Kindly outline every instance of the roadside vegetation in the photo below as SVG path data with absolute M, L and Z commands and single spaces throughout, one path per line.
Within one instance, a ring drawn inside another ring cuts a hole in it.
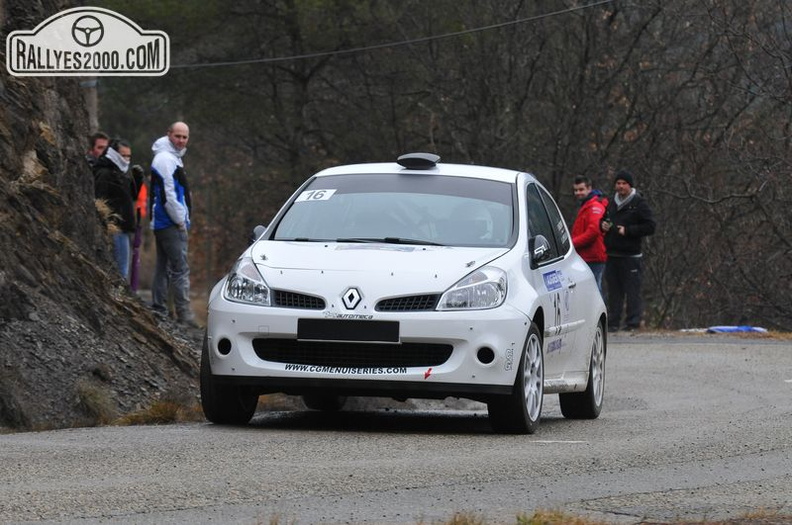
M 644 521 L 639 519 L 629 523 L 633 525 L 788 525 L 792 524 L 792 516 L 779 514 L 771 511 L 758 510 L 739 517 L 726 520 L 711 520 L 673 521 L 669 522 L 653 520 Z M 538 510 L 531 514 L 521 514 L 516 516 L 513 525 L 623 525 L 627 522 L 623 519 L 618 521 L 605 521 L 554 510 Z M 418 521 L 415 525 L 494 525 L 496 524 L 470 513 L 456 513 L 449 520 L 441 522 L 430 522 Z M 268 525 L 300 525 L 292 521 L 283 521 L 277 516 L 269 520 Z M 497 525 L 503 525 L 507 522 L 499 521 Z
M 654 520 L 642 521 L 635 521 L 633 525 L 785 525 L 792 524 L 792 516 L 786 516 L 764 511 L 756 511 L 743 516 L 727 520 L 710 520 L 676 521 L 666 522 Z M 513 525 L 614 525 L 618 522 L 603 521 L 557 511 L 539 510 L 530 515 L 518 515 Z M 444 525 L 491 525 L 486 521 L 465 515 L 456 516 Z M 617 523 L 625 524 L 625 520 L 621 520 Z
M 119 426 L 142 425 L 155 425 L 190 422 L 196 422 L 205 420 L 199 404 L 195 403 L 186 404 L 182 402 L 171 400 L 158 400 L 148 407 L 122 416 L 114 420 L 111 424 Z

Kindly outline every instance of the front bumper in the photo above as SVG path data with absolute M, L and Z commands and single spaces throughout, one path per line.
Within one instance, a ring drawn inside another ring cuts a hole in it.
M 309 334 L 310 339 L 300 338 L 298 325 L 315 324 L 332 327 L 335 321 L 350 326 L 339 312 L 255 306 L 230 302 L 218 294 L 210 304 L 207 332 L 208 356 L 215 382 L 249 386 L 261 393 L 283 392 L 296 395 L 321 391 L 331 391 L 340 395 L 362 395 L 400 398 L 419 397 L 430 398 L 459 397 L 482 399 L 494 394 L 505 394 L 511 391 L 530 321 L 525 315 L 507 303 L 496 309 L 472 311 L 375 312 L 356 320 L 357 326 L 375 326 L 379 322 L 396 327 L 396 342 L 379 341 L 377 335 L 365 329 L 359 331 L 363 340 L 355 340 L 354 331 L 341 330 L 344 340 L 321 340 L 316 333 Z

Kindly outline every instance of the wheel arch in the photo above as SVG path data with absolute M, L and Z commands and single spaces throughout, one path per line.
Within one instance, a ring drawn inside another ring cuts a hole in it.
M 607 314 L 603 312 L 600 317 L 598 323 L 602 326 L 603 348 L 603 352 L 606 358 L 607 357 L 608 351 L 608 331 Z
M 541 305 L 532 316 L 532 322 L 536 325 L 539 330 L 539 333 L 544 341 L 545 319 L 544 312 Z

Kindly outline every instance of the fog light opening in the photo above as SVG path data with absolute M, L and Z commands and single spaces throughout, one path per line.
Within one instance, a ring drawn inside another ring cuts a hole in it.
M 232 349 L 232 345 L 230 340 L 226 338 L 222 338 L 219 342 L 218 340 L 217 348 L 218 352 L 222 355 L 228 355 Z
M 485 364 L 489 364 L 493 362 L 495 358 L 495 353 L 491 348 L 487 347 L 481 347 L 477 352 L 477 358 L 480 363 Z

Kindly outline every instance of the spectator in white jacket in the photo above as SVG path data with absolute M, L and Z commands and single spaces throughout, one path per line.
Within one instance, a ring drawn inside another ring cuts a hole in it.
M 198 328 L 190 303 L 190 287 L 188 257 L 188 233 L 190 226 L 191 199 L 189 185 L 182 161 L 189 138 L 189 128 L 185 122 L 175 122 L 167 129 L 167 134 L 154 142 L 152 149 L 154 156 L 151 167 L 151 182 L 150 201 L 152 205 L 150 217 L 156 241 L 156 265 L 152 288 L 152 308 L 163 316 L 168 314 L 168 292 L 172 293 L 176 319 L 180 323 L 193 328 Z

